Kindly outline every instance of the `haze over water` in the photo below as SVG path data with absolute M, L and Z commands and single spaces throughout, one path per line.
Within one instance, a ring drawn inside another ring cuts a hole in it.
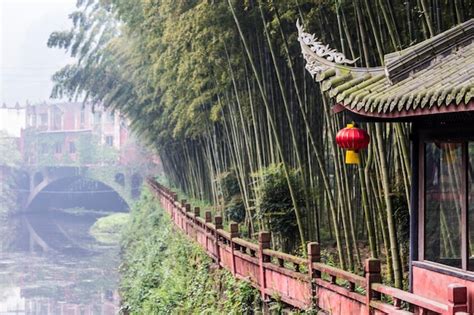
M 91 226 L 101 214 L 97 213 L 70 213 L 57 210 L 53 211 L 44 211 L 22 214 L 3 223 L 8 225 L 12 237 L 7 244 L 3 243 L 4 248 L 0 253 L 0 315 L 19 314 L 35 314 L 42 315 L 65 314 L 96 314 L 107 315 L 117 314 L 119 305 L 118 295 L 116 291 L 118 280 L 118 246 L 100 244 L 91 237 L 89 230 Z M 50 246 L 48 252 L 42 252 L 35 238 L 40 238 Z
M 27 164 L 16 164 L 13 172 L 0 162 L 0 194 L 17 193 L 17 205 L 13 207 L 0 197 L 0 315 L 20 314 L 49 315 L 64 314 L 106 315 L 118 313 L 120 301 L 118 295 L 119 231 L 108 239 L 102 239 L 91 231 L 98 219 L 128 211 L 127 206 L 116 207 L 117 203 L 121 203 L 113 193 L 104 194 L 98 191 L 111 190 L 99 185 L 91 192 L 81 194 L 81 185 L 68 187 L 57 187 L 52 191 L 39 194 L 32 206 L 24 209 L 22 195 L 33 187 L 34 173 L 26 175 Z M 51 100 L 52 75 L 71 60 L 64 51 L 47 48 L 48 37 L 53 31 L 69 30 L 72 25 L 68 15 L 75 10 L 76 0 L 0 0 L 0 108 L 4 104 L 13 109 L 18 102 L 21 108 L 27 104 L 58 103 L 65 100 Z M 13 153 L 3 140 L 12 137 L 11 143 L 20 144 L 26 122 L 29 118 L 27 113 L 22 112 L 22 126 L 11 126 L 15 122 L 2 110 L 3 119 L 0 128 L 0 150 L 4 158 Z M 71 138 L 66 138 L 59 152 L 73 155 L 80 150 L 79 139 L 71 146 Z M 48 156 L 53 160 L 58 154 L 57 143 L 48 144 Z M 22 163 L 29 159 L 22 151 Z M 69 129 L 62 120 L 61 130 Z M 115 139 L 116 147 L 120 149 L 119 139 Z M 5 133 L 7 125 L 13 132 Z M 65 107 L 63 114 L 70 110 Z M 80 129 L 79 125 L 71 129 Z M 53 163 L 47 167 L 57 166 Z

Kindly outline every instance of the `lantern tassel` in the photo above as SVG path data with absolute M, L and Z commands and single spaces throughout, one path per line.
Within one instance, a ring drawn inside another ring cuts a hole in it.
M 347 150 L 346 153 L 345 163 L 348 164 L 360 164 L 360 160 L 358 152 L 353 150 Z

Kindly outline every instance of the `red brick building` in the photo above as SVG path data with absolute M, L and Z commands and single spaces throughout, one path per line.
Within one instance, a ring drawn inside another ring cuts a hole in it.
M 21 136 L 22 150 L 25 161 L 31 164 L 47 160 L 54 156 L 55 162 L 88 162 L 86 160 L 80 161 L 80 148 L 90 150 L 94 144 L 104 148 L 109 148 L 109 154 L 101 152 L 107 156 L 107 162 L 111 162 L 111 151 L 120 152 L 129 139 L 129 134 L 126 121 L 120 114 L 105 110 L 97 105 L 93 108 L 91 104 L 75 103 L 66 103 L 48 104 L 44 103 L 35 105 L 27 105 L 25 115 L 26 127 Z M 100 153 L 96 153 L 100 158 Z M 116 156 L 116 160 L 121 158 Z M 93 160 L 89 162 L 94 164 Z

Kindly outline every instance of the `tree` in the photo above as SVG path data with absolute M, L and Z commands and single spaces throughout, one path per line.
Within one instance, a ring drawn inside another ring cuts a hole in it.
M 21 162 L 21 154 L 19 150 L 19 144 L 18 139 L 10 136 L 5 132 L 0 131 L 0 166 L 13 168 L 18 167 Z
M 346 116 L 329 114 L 332 103 L 305 71 L 296 34 L 295 23 L 298 18 L 323 41 L 352 59 L 359 57 L 358 66 L 381 66 L 384 54 L 413 45 L 474 15 L 474 8 L 466 1 L 372 1 L 308 0 L 210 1 L 206 0 L 174 1 L 91 0 L 78 2 L 78 11 L 71 15 L 74 27 L 70 31 L 53 33 L 48 45 L 68 50 L 78 61 L 56 73 L 53 96 L 83 97 L 122 112 L 131 120 L 133 129 L 158 152 L 170 182 L 193 197 L 207 200 L 219 209 L 236 206 L 222 198 L 226 183 L 223 174 L 232 173 L 236 180 L 239 196 L 231 197 L 244 207 L 244 221 L 250 238 L 255 231 L 271 228 L 269 220 L 264 219 L 267 182 L 263 171 L 272 165 L 280 165 L 291 204 L 291 219 L 298 228 L 300 243 L 313 239 L 330 245 L 335 240 L 340 266 L 353 270 L 361 269 L 360 240 L 369 239 L 371 256 L 385 255 L 388 273 L 398 287 L 402 287 L 402 263 L 408 261 L 398 244 L 400 231 L 396 230 L 392 201 L 394 193 L 398 196 L 397 213 L 407 212 L 410 188 L 408 150 L 409 124 L 366 126 L 374 139 L 360 169 L 344 166 L 341 151 L 334 146 L 334 135 L 345 124 Z M 411 18 L 421 12 L 423 19 Z

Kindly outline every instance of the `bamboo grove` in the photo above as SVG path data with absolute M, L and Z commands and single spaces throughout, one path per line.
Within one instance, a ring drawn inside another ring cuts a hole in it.
M 305 242 L 315 240 L 334 250 L 337 264 L 346 269 L 358 271 L 365 255 L 385 258 L 387 274 L 397 287 L 402 287 L 404 269 L 407 264 L 407 250 L 410 183 L 409 139 L 410 126 L 406 124 L 364 124 L 372 139 L 360 166 L 346 166 L 341 151 L 335 145 L 335 133 L 348 122 L 346 117 L 331 113 L 332 103 L 306 71 L 299 47 L 295 24 L 298 19 L 322 41 L 353 59 L 358 58 L 358 66 L 382 66 L 384 54 L 399 50 L 432 36 L 473 16 L 474 7 L 469 0 L 268 0 L 78 0 L 77 11 L 70 15 L 73 25 L 72 30 L 51 33 L 48 46 L 67 50 L 77 61 L 55 73 L 53 97 L 80 98 L 107 106 L 126 115 L 135 131 L 159 153 L 168 179 L 190 196 L 207 201 L 227 219 L 242 223 L 249 239 L 259 230 L 272 230 L 275 247 L 291 252 L 303 251 Z

